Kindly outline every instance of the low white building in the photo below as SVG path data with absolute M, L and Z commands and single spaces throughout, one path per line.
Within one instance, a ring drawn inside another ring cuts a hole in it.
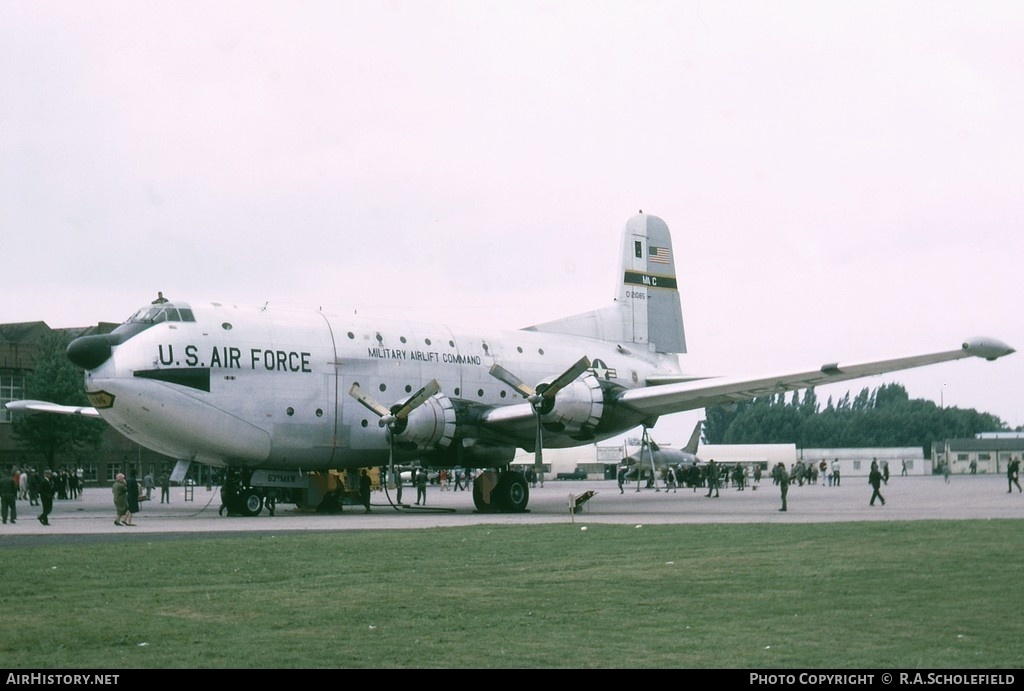
M 801 456 L 804 461 L 818 463 L 824 459 L 828 463 L 830 470 L 834 461 L 839 460 L 841 476 L 867 476 L 870 470 L 871 461 L 876 458 L 880 465 L 888 463 L 891 476 L 900 476 L 906 467 L 906 474 L 915 476 L 930 475 L 932 471 L 932 464 L 930 459 L 925 458 L 921 447 L 877 447 L 875 448 L 806 448 L 801 451 Z

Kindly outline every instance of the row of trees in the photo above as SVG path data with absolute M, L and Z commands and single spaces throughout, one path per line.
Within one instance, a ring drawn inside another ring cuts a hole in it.
M 706 409 L 703 442 L 711 444 L 794 443 L 800 448 L 893 447 L 921 447 L 926 456 L 930 456 L 932 442 L 945 439 L 970 437 L 980 432 L 1004 431 L 1008 428 L 998 417 L 971 409 L 945 408 L 925 399 L 910 399 L 903 385 L 892 383 L 871 390 L 864 388 L 852 400 L 849 391 L 836 403 L 830 396 L 823 410 L 813 388 L 805 390 L 803 396 L 796 390 L 787 403 L 785 394 L 763 397 L 731 406 Z

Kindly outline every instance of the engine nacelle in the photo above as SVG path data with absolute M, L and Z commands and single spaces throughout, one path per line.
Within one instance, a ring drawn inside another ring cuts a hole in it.
M 546 430 L 563 433 L 573 436 L 588 437 L 596 428 L 604 411 L 604 399 L 599 381 L 593 372 L 588 371 L 557 393 L 549 410 L 541 409 L 541 422 Z
M 425 402 L 413 409 L 405 420 L 395 426 L 392 432 L 395 445 L 403 450 L 427 452 L 450 446 L 456 433 L 456 412 L 453 403 L 446 395 L 439 393 L 429 398 Z

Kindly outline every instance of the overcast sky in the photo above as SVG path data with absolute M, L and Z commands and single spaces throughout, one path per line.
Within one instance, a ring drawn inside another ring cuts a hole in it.
M 662 217 L 673 231 L 690 356 L 716 373 L 769 372 L 956 348 L 968 336 L 991 335 L 1024 350 L 1021 289 L 1024 248 L 1024 2 L 863 1 L 849 2 L 524 1 L 186 2 L 0 0 L 0 226 L 3 236 L 0 323 L 42 320 L 55 328 L 121 321 L 161 291 L 173 299 L 325 306 L 481 326 L 516 328 L 605 305 L 612 298 L 622 225 L 639 209 Z M 898 380 L 915 397 L 996 414 L 1012 427 L 1024 424 L 1024 352 L 996 362 L 956 362 L 818 389 L 820 399 Z M 667 417 L 654 431 L 655 438 L 682 446 L 697 415 Z

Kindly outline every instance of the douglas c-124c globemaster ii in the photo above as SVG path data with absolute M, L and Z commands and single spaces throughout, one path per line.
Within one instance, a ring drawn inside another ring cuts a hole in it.
M 336 315 L 322 311 L 171 301 L 148 305 L 109 334 L 82 336 L 68 345 L 68 357 L 85 371 L 85 388 L 92 407 L 82 408 L 29 400 L 10 403 L 9 409 L 99 416 L 134 442 L 171 457 L 226 468 L 222 497 L 227 508 L 251 516 L 259 513 L 275 478 L 305 483 L 304 502 L 315 505 L 326 492 L 329 471 L 414 463 L 433 469 L 458 467 L 485 469 L 474 482 L 474 503 L 480 511 L 522 512 L 528 507 L 529 487 L 523 475 L 510 466 L 518 447 L 535 453 L 539 465 L 543 447 L 562 448 L 594 443 L 640 426 L 651 427 L 663 415 L 973 356 L 993 360 L 1014 351 L 1006 343 L 977 337 L 952 350 L 850 365 L 834 363 L 803 371 L 752 377 L 710 377 L 686 371 L 679 360 L 686 350 L 671 235 L 661 218 L 640 213 L 625 223 L 615 301 L 604 308 L 513 331 L 477 330 L 443 325 Z

